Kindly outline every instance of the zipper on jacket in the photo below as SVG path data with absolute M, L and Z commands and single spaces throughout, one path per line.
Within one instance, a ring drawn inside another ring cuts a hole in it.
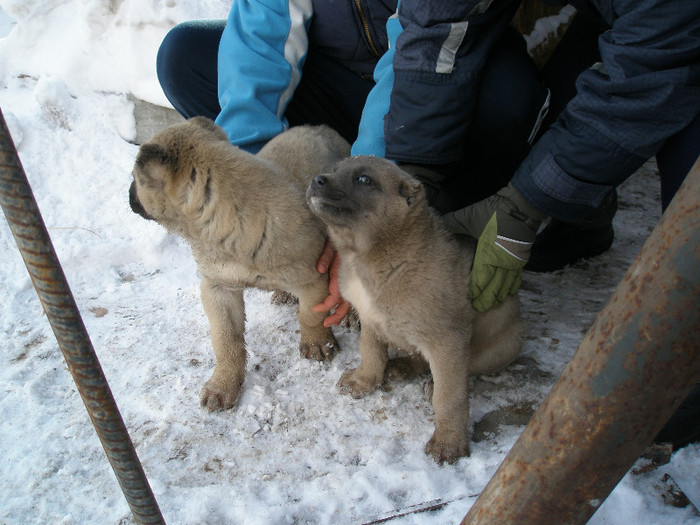
M 370 32 L 369 24 L 361 4 L 361 0 L 354 0 L 354 3 L 362 24 L 364 34 L 371 52 L 371 53 L 379 58 L 380 54 L 374 42 Z

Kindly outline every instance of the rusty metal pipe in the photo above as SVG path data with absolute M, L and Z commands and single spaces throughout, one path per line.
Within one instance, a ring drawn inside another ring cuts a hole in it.
M 137 522 L 144 524 L 164 523 L 163 519 L 100 365 L 57 257 L 12 140 L 3 115 L 0 109 L 0 203 L 69 369 L 129 506 Z
M 580 524 L 587 522 L 663 426 L 700 377 L 700 159 L 696 164 L 637 257 L 587 334 L 551 392 L 546 397 L 501 465 L 464 519 L 463 524 L 509 525 Z

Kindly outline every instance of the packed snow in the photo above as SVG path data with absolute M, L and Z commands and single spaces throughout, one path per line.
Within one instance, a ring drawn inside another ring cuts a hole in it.
M 188 19 L 225 16 L 231 2 L 212 0 L 0 0 L 0 105 L 58 255 L 103 368 L 164 517 L 171 524 L 365 523 L 381 520 L 399 524 L 457 523 L 466 514 L 564 367 L 660 216 L 658 177 L 651 161 L 621 187 L 614 246 L 604 255 L 551 274 L 525 274 L 521 296 L 528 332 L 522 357 L 501 374 L 471 380 L 472 454 L 454 465 L 438 466 L 422 450 L 433 429 L 433 412 L 425 393 L 425 379 L 392 384 L 359 401 L 339 393 L 335 385 L 343 371 L 359 362 L 357 331 L 343 326 L 335 331 L 343 350 L 331 364 L 301 359 L 297 351 L 298 329 L 294 305 L 272 306 L 269 292 L 247 291 L 248 372 L 237 409 L 211 413 L 199 406 L 197 393 L 215 365 L 206 320 L 200 304 L 198 275 L 187 244 L 130 211 L 127 193 L 136 152 L 134 110 L 128 94 L 166 105 L 154 74 L 155 53 L 163 36 L 173 24 Z M 0 524 L 126 524 L 134 521 L 75 387 L 4 218 L 0 222 L 0 323 L 2 364 L 0 371 Z M 649 471 L 641 458 L 594 515 L 591 524 L 700 524 L 700 517 L 693 506 L 668 504 L 668 475 L 699 505 L 700 444 L 675 452 L 669 464 Z

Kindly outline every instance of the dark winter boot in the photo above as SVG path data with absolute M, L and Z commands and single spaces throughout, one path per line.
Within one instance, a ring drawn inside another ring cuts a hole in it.
M 614 236 L 612 221 L 617 209 L 617 194 L 614 189 L 598 208 L 594 210 L 580 223 L 572 224 L 552 219 L 549 223 L 538 235 L 532 248 L 531 254 L 525 270 L 536 272 L 547 272 L 560 269 L 579 260 L 596 256 L 608 250 L 612 244 Z
M 700 442 L 700 383 L 697 383 L 653 441 L 656 443 L 671 443 L 674 451 L 691 443 Z

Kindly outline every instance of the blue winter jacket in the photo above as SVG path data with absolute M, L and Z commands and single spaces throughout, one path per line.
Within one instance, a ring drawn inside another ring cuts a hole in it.
M 221 114 L 217 120 L 228 133 L 232 142 L 254 151 L 286 127 L 283 112 L 298 83 L 301 67 L 310 42 L 361 73 L 373 64 L 376 85 L 367 99 L 353 154 L 375 154 L 399 161 L 441 164 L 457 160 L 462 150 L 461 141 L 470 122 L 476 100 L 476 87 L 488 53 L 519 5 L 519 0 L 401 0 L 397 15 L 387 19 L 385 33 L 380 28 L 393 9 L 392 3 L 351 0 L 304 0 L 252 2 L 235 0 L 220 47 L 219 66 Z M 559 219 L 573 221 L 580 218 L 657 151 L 666 139 L 684 128 L 700 111 L 700 0 L 591 0 L 586 6 L 598 11 L 610 28 L 598 39 L 602 62 L 582 74 L 577 81 L 578 92 L 555 124 L 542 136 L 514 175 L 513 184 L 534 206 Z M 367 33 L 382 57 L 379 62 L 368 44 Z M 358 2 L 365 12 L 356 11 Z
M 577 221 L 600 203 L 604 196 L 656 153 L 666 139 L 686 127 L 700 112 L 700 1 L 640 0 L 591 0 L 585 7 L 597 11 L 610 28 L 598 38 L 602 63 L 584 72 L 577 81 L 577 94 L 557 121 L 540 139 L 514 175 L 513 185 L 537 208 L 561 220 Z M 440 163 L 456 160 L 461 152 L 459 139 L 468 125 L 475 101 L 475 87 L 487 53 L 497 34 L 512 16 L 518 0 L 401 0 L 399 17 L 403 30 L 396 43 L 393 61 L 393 83 L 385 123 L 386 156 L 394 160 Z
M 218 61 L 218 88 L 221 111 L 216 121 L 227 133 L 231 142 L 251 152 L 256 152 L 269 140 L 289 126 L 284 118 L 284 112 L 300 80 L 303 63 L 310 47 L 339 62 L 363 77 L 371 78 L 377 61 L 387 50 L 386 21 L 396 10 L 397 0 L 234 0 L 220 43 Z
M 571 221 L 579 220 L 602 200 L 609 190 L 621 183 L 658 151 L 666 139 L 683 129 L 700 114 L 700 1 L 642 0 L 597 0 L 592 3 L 610 27 L 599 37 L 599 49 L 603 61 L 581 74 L 577 82 L 577 94 L 553 126 L 535 145 L 514 176 L 512 183 L 537 208 L 556 218 Z

